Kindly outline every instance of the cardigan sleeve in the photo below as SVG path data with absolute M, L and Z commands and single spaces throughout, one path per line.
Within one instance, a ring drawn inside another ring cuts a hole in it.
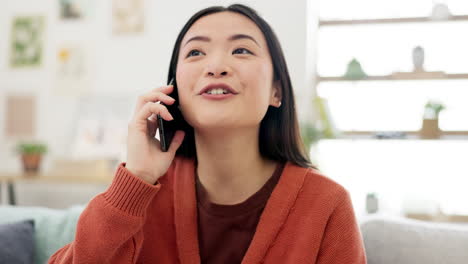
M 74 241 L 60 249 L 54 254 L 50 258 L 48 263 L 53 264 L 64 263 L 72 263 L 76 264 L 85 263 L 135 263 L 143 242 L 143 234 L 142 229 L 144 222 L 146 210 L 152 199 L 161 188 L 161 184 L 151 185 L 146 183 L 130 173 L 125 167 L 125 163 L 121 163 L 110 186 L 104 193 L 100 194 L 91 200 L 86 208 L 80 216 L 77 225 L 76 233 Z
M 367 263 L 364 245 L 361 233 L 359 229 L 353 208 L 349 193 L 344 189 L 342 189 L 341 199 L 338 200 L 337 205 L 330 216 L 327 223 L 317 259 L 317 264 L 336 264 L 340 263 L 359 264 L 363 264 Z

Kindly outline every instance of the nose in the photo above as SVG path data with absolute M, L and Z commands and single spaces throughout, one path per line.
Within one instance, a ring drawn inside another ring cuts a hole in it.
M 228 74 L 228 72 L 226 71 L 221 71 L 221 72 L 213 70 L 214 71 L 209 71 L 208 74 L 208 76 L 219 77 L 223 76 L 227 76 Z
M 223 77 L 230 75 L 231 71 L 230 67 L 227 64 L 227 63 L 220 58 L 217 59 L 212 61 L 211 62 L 206 68 L 206 72 L 205 76 L 210 77 L 218 78 Z

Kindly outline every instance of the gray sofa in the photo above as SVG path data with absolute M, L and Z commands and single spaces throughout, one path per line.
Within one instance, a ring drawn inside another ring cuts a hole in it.
M 360 224 L 369 264 L 468 264 L 468 224 L 461 224 L 433 223 L 403 218 L 393 218 L 376 216 L 364 220 Z
M 368 217 L 360 221 L 361 230 L 365 245 L 369 264 L 468 264 L 468 226 L 462 225 L 438 224 L 401 218 L 377 217 Z M 46 263 L 49 256 L 61 247 L 73 240 L 78 217 L 86 205 L 80 205 L 61 210 L 38 207 L 24 207 L 0 206 L 0 224 L 16 222 L 27 219 L 35 220 L 35 263 L 39 264 Z
M 86 205 L 76 205 L 63 210 L 40 207 L 12 206 L 0 206 L 0 224 L 6 224 L 17 223 L 26 220 L 33 220 L 34 224 L 34 232 L 32 233 L 34 240 L 33 248 L 22 247 L 23 252 L 13 252 L 10 254 L 28 254 L 31 249 L 34 256 L 34 264 L 41 264 L 47 263 L 48 258 L 55 252 L 64 245 L 72 241 L 76 230 L 76 224 L 81 213 Z M 5 262 L 5 256 L 0 256 L 0 263 L 18 263 L 9 261 Z M 22 243 L 20 240 L 16 242 Z

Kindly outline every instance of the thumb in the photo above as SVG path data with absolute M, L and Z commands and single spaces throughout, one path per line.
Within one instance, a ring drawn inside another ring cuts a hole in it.
M 175 134 L 170 145 L 168 152 L 175 154 L 175 153 L 177 150 L 181 145 L 185 136 L 185 132 L 181 130 L 177 130 Z

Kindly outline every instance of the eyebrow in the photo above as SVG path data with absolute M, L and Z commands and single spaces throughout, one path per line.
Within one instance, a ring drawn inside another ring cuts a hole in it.
M 241 39 L 249 39 L 256 43 L 257 45 L 257 46 L 261 47 L 260 46 L 256 40 L 251 36 L 244 34 L 235 34 L 228 38 L 229 41 L 233 41 Z M 195 36 L 186 41 L 186 42 L 183 46 L 187 45 L 189 42 L 198 40 L 199 41 L 210 42 L 211 40 L 209 37 L 205 36 Z

